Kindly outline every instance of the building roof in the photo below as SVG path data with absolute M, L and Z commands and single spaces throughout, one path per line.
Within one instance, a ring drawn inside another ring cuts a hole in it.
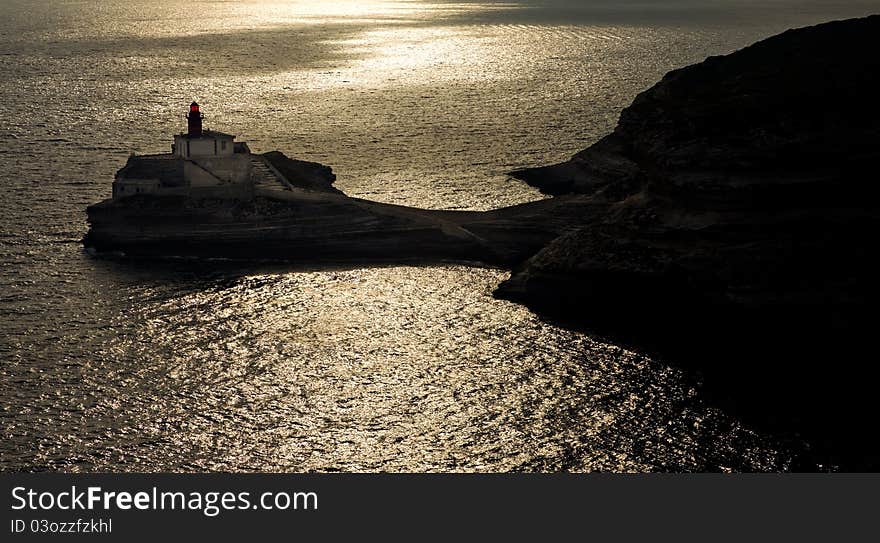
M 121 179 L 158 179 L 163 186 L 181 186 L 185 185 L 184 174 L 184 160 L 167 153 L 166 155 L 131 156 L 124 167 L 116 173 L 116 178 Z
M 200 137 L 205 138 L 231 138 L 233 139 L 237 136 L 218 131 L 210 130 L 203 130 Z M 191 137 L 185 132 L 178 135 L 188 139 Z

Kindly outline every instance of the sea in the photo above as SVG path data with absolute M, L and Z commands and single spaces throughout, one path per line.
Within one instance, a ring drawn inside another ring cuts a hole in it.
M 810 444 L 752 427 L 712 403 L 703 393 L 699 375 L 592 335 L 554 325 L 522 306 L 492 298 L 493 290 L 509 272 L 462 265 L 317 268 L 278 264 L 172 260 L 144 261 L 94 257 L 83 250 L 87 206 L 109 197 L 114 174 L 132 153 L 167 152 L 191 100 L 200 102 L 207 127 L 232 133 L 258 153 L 279 149 L 291 157 L 333 166 L 339 188 L 351 196 L 427 208 L 485 210 L 544 197 L 508 175 L 511 170 L 563 161 L 613 129 L 620 111 L 667 71 L 738 49 L 789 28 L 880 11 L 880 2 L 791 0 L 568 1 L 270 0 L 0 0 L 0 387 L 0 471 L 252 472 L 781 471 L 792 469 Z

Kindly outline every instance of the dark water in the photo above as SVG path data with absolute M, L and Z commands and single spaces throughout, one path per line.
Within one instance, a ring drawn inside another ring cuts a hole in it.
M 492 299 L 490 292 L 507 273 L 466 267 L 398 267 L 321 271 L 235 267 L 223 262 L 135 263 L 93 259 L 81 251 L 86 206 L 109 196 L 110 180 L 129 154 L 166 150 L 190 100 L 200 100 L 209 126 L 238 134 L 256 151 L 278 150 L 335 167 L 339 187 L 352 195 L 425 207 L 486 209 L 541 197 L 504 174 L 511 169 L 564 159 L 611 129 L 621 108 L 669 69 L 730 51 L 789 27 L 866 13 L 877 7 L 868 2 L 573 3 L 559 2 L 119 2 L 0 1 L 0 187 L 0 373 L 0 468 L 7 470 L 273 470 L 419 471 L 787 469 L 798 446 L 753 430 L 704 403 L 693 377 L 632 352 L 543 322 L 522 307 Z

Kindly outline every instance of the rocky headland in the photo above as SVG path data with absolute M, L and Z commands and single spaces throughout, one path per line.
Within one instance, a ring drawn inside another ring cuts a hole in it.
M 549 194 L 585 194 L 595 203 L 585 224 L 553 241 L 519 267 L 497 291 L 497 296 L 526 304 L 549 317 L 611 335 L 697 369 L 718 398 L 753 421 L 804 432 L 825 449 L 816 455 L 851 468 L 880 466 L 871 422 L 877 411 L 874 394 L 878 372 L 870 354 L 878 270 L 873 240 L 880 225 L 877 164 L 880 157 L 880 56 L 880 15 L 788 31 L 736 52 L 671 72 L 622 111 L 616 130 L 565 163 L 512 173 Z

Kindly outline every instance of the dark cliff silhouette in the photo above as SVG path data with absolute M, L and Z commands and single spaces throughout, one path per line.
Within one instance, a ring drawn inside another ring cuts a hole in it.
M 818 446 L 812 459 L 847 469 L 877 469 L 880 464 L 873 427 L 878 372 L 873 354 L 873 316 L 878 298 L 875 236 L 880 225 L 877 164 L 880 159 L 880 55 L 880 15 L 788 31 L 736 52 L 671 72 L 623 111 L 615 131 L 563 164 L 513 173 L 550 194 L 583 194 L 593 203 L 586 223 L 557 239 L 517 269 L 495 294 L 524 303 L 552 318 L 613 336 L 700 371 L 715 397 L 751 421 L 783 431 L 802 432 Z

